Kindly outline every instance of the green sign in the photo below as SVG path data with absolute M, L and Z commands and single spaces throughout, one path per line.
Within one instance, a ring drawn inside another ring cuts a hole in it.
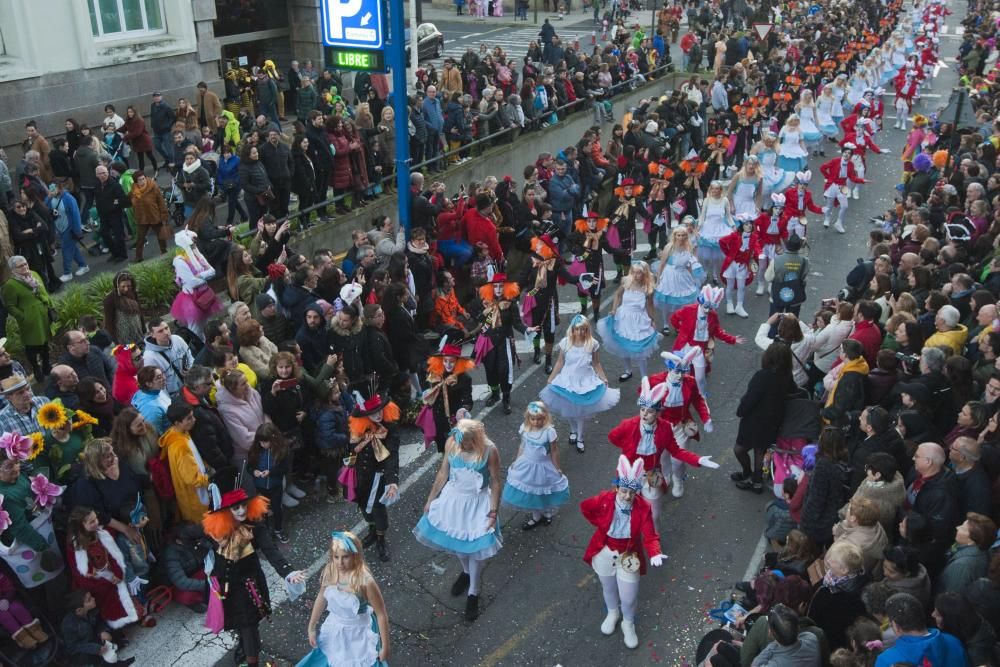
M 372 71 L 386 72 L 384 51 L 380 50 L 356 49 L 327 48 L 328 65 L 333 68 L 341 70 Z

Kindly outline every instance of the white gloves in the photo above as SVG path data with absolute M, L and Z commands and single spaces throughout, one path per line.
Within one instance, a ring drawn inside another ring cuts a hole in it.
M 660 567 L 664 561 L 666 557 L 661 554 L 657 554 L 659 555 L 651 556 L 649 561 L 652 566 L 656 567 Z
M 824 206 L 821 210 L 824 214 L 828 213 L 830 211 L 830 207 L 828 206 Z
M 721 466 L 719 464 L 711 460 L 711 456 L 701 456 L 698 461 L 700 467 L 704 467 L 712 469 L 717 469 Z
M 707 433 L 712 433 L 714 430 L 714 425 L 711 419 L 709 420 L 703 424 L 704 431 Z
M 129 591 L 133 596 L 138 595 L 143 585 L 148 583 L 148 580 L 142 579 L 137 576 L 129 582 L 128 582 L 127 586 Z
M 888 154 L 891 152 L 890 149 L 884 148 L 880 150 L 881 155 L 882 154 Z

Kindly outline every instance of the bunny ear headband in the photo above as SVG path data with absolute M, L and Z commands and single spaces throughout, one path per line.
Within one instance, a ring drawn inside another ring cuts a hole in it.
M 698 349 L 691 349 L 682 357 L 672 352 L 663 351 L 660 354 L 668 371 L 672 371 L 687 372 L 694 358 L 698 353 Z
M 643 377 L 641 383 L 640 394 L 636 404 L 641 408 L 650 408 L 656 410 L 660 409 L 664 397 L 666 393 L 667 388 L 665 383 L 661 383 L 651 388 L 648 377 Z
M 627 488 L 637 492 L 641 491 L 644 480 L 644 464 L 642 458 L 637 458 L 634 464 L 630 464 L 628 460 L 624 455 L 620 455 L 616 470 L 617 476 L 614 482 L 615 486 Z
M 705 285 L 702 289 L 698 299 L 698 303 L 713 310 L 717 309 L 721 301 L 725 291 L 721 288 Z
M 798 172 L 795 175 L 796 181 L 800 183 L 807 184 L 811 181 L 811 171 L 807 170 L 808 171 Z
M 772 202 L 775 207 L 784 207 L 786 203 L 786 198 L 783 194 L 779 193 L 772 193 L 771 198 Z

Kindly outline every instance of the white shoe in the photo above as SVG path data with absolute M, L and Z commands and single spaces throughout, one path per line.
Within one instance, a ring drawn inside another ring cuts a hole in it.
M 744 308 L 743 304 L 738 304 L 735 310 L 736 315 L 742 318 L 748 318 L 749 316 Z
M 84 275 L 90 271 L 90 267 L 88 266 L 84 266 L 80 268 L 75 272 L 75 276 L 80 276 Z
M 607 615 L 600 627 L 602 633 L 608 636 L 613 635 L 618 622 L 620 619 L 621 615 L 618 609 L 612 609 L 614 610 L 609 610 Z
M 65 283 L 71 281 L 74 277 L 72 273 L 66 273 L 62 275 L 59 278 L 61 282 Z
M 293 482 L 290 481 L 286 483 L 285 489 L 285 493 L 291 496 L 296 499 L 301 499 L 307 495 L 305 491 L 295 485 Z
M 824 218 L 823 225 L 824 228 L 829 228 L 830 226 L 830 221 L 828 218 Z
M 300 502 L 286 492 L 282 497 L 282 504 L 284 507 L 291 508 L 298 506 Z
M 855 200 L 859 200 L 859 191 L 857 188 L 853 188 L 851 192 L 851 198 Z
M 726 310 L 727 314 L 731 314 L 729 315 L 736 313 L 735 308 L 732 302 L 727 302 Z
M 684 479 L 682 475 L 677 475 L 671 472 L 671 493 L 674 498 L 681 498 L 684 493 Z
M 635 630 L 634 622 L 622 620 L 621 627 L 623 633 L 625 646 L 630 649 L 635 649 L 638 645 L 638 639 Z
M 835 223 L 834 228 L 837 232 L 842 234 L 847 232 L 846 231 L 842 224 L 839 221 Z
M 755 292 L 757 296 L 764 295 L 765 291 L 764 284 L 758 282 L 758 284 Z

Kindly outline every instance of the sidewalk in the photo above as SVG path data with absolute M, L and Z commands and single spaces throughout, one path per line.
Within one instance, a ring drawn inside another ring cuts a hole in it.
M 423 23 L 466 23 L 490 28 L 509 27 L 541 26 L 547 18 L 557 29 L 564 26 L 593 25 L 593 7 L 583 10 L 575 2 L 573 11 L 563 17 L 553 12 L 544 12 L 540 0 L 539 1 L 537 25 L 534 21 L 534 5 L 528 8 L 528 21 L 515 20 L 513 10 L 507 11 L 506 6 L 503 17 L 492 17 L 480 18 L 464 13 L 460 16 L 456 14 L 454 4 L 449 4 L 447 8 L 436 6 L 423 6 L 422 11 Z M 648 26 L 652 18 L 651 9 L 631 12 L 629 23 L 638 22 L 644 26 Z

